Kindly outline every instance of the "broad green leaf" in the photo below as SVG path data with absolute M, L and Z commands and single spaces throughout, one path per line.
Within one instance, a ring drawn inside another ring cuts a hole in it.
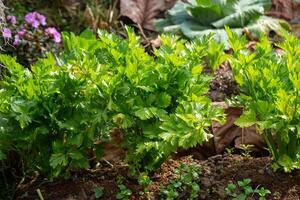
M 63 166 L 62 167 L 67 165 L 68 163 L 68 161 L 66 155 L 62 153 L 54 153 L 56 154 L 52 154 L 49 161 L 50 162 L 50 166 L 54 169 L 59 166 Z
M 167 32 L 181 34 L 191 39 L 198 37 L 202 37 L 206 35 L 212 34 L 216 35 L 213 38 L 218 42 L 224 42 L 226 50 L 229 48 L 227 35 L 224 30 L 225 25 L 229 27 L 240 36 L 245 32 L 250 33 L 252 38 L 258 38 L 261 32 L 267 34 L 272 31 L 273 31 L 279 35 L 283 35 L 282 29 L 291 29 L 283 21 L 267 17 L 264 17 L 264 13 L 271 8 L 272 0 L 230 0 L 226 1 L 222 0 L 217 0 L 211 1 L 203 0 L 199 1 L 195 0 L 190 1 L 185 3 L 178 1 L 173 8 L 169 11 L 166 19 L 157 21 L 157 30 L 160 32 Z
M 101 187 L 95 187 L 94 190 L 95 195 L 96 199 L 97 199 L 103 196 L 104 192 L 104 188 L 100 186 Z
M 151 112 L 149 108 L 142 108 L 140 109 L 135 112 L 135 116 L 139 117 L 141 120 L 145 120 L 149 119 L 153 117 L 153 113 Z
M 238 126 L 242 128 L 246 128 L 256 124 L 257 122 L 256 116 L 255 111 L 254 113 L 251 109 L 250 111 L 247 111 L 242 114 L 234 123 Z
M 74 133 L 69 136 L 69 140 L 68 143 L 72 145 L 74 145 L 78 147 L 80 147 L 82 144 L 84 139 L 84 135 L 80 133 L 76 134 Z

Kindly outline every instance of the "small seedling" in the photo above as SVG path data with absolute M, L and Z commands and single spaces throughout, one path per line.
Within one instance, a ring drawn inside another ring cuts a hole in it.
M 231 197 L 232 197 L 232 200 L 246 200 L 247 198 L 252 196 L 256 194 L 259 196 L 259 200 L 266 200 L 266 195 L 271 193 L 270 191 L 262 187 L 260 188 L 253 189 L 250 184 L 251 183 L 251 179 L 243 179 L 242 181 L 238 181 L 237 185 L 232 183 L 228 184 L 226 188 L 225 189 L 226 194 Z
M 231 183 L 230 184 L 229 183 L 225 189 L 226 194 L 232 197 L 237 197 L 237 194 L 235 193 L 236 187 L 236 185 Z
M 253 146 L 255 145 L 247 144 L 241 144 L 240 147 L 243 151 L 242 156 L 247 157 L 251 157 L 250 152 L 251 154 L 251 148 L 255 147 Z
M 100 186 L 94 188 L 94 192 L 96 199 L 97 199 L 103 196 L 104 192 L 104 188 Z
M 230 148 L 226 148 L 225 150 L 226 152 L 230 157 L 232 155 L 234 151 L 234 147 Z
M 256 192 L 259 196 L 259 200 L 266 200 L 266 196 L 269 194 L 271 194 L 270 190 L 266 189 L 263 187 L 262 187 L 258 189 L 255 189 L 255 194 Z
M 187 199 L 196 199 L 200 190 L 200 187 L 198 183 L 199 179 L 200 172 L 199 167 L 195 166 L 196 165 L 190 164 L 189 166 L 184 163 L 181 163 L 181 165 L 179 168 L 175 169 L 175 173 L 178 177 L 171 181 L 169 185 L 165 186 L 161 186 L 160 191 L 161 197 L 164 199 L 171 200 L 176 199 L 179 195 L 183 193 L 187 193 L 189 194 L 189 198 Z
M 122 179 L 120 178 L 118 178 L 118 182 L 117 180 L 118 186 L 120 191 L 117 193 L 116 198 L 119 199 L 124 200 L 128 200 L 131 195 L 132 195 L 132 191 L 126 187 L 123 183 Z
M 138 176 L 138 181 L 139 185 L 140 185 L 144 187 L 144 191 L 140 193 L 142 194 L 142 195 L 149 192 L 148 186 L 152 183 L 152 182 L 148 175 L 146 174 L 148 173 L 141 173 L 139 177 Z

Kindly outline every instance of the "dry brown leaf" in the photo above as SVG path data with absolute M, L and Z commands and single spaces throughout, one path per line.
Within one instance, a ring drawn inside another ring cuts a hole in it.
M 300 17 L 300 4 L 297 3 L 292 0 L 273 0 L 272 5 L 272 9 L 266 14 L 273 17 L 282 18 L 288 20 L 292 20 L 292 19 Z
M 121 16 L 126 17 L 127 17 L 137 24 L 140 24 L 143 28 L 154 31 L 155 30 L 154 25 L 154 20 L 160 17 L 165 11 L 169 9 L 175 4 L 177 0 L 121 0 L 120 3 L 120 12 Z
M 111 140 L 110 142 L 104 144 L 104 148 L 103 159 L 112 163 L 120 163 L 124 160 L 126 152 L 125 151 L 122 146 L 123 140 L 123 134 L 121 130 L 116 128 L 112 130 L 111 130 L 110 134 Z
M 225 109 L 226 115 L 227 115 L 227 119 L 226 124 L 222 125 L 216 122 L 214 123 L 212 128 L 213 130 L 215 149 L 217 154 L 223 152 L 228 146 L 229 148 L 232 143 L 237 148 L 241 146 L 241 144 L 249 144 L 254 145 L 255 149 L 252 150 L 260 150 L 264 149 L 265 145 L 265 143 L 261 135 L 258 134 L 255 127 L 254 126 L 247 128 L 242 129 L 234 124 L 235 120 L 242 114 L 242 110 L 240 108 L 236 108 L 230 107 Z
M 87 4 L 85 11 L 84 12 L 84 19 L 88 26 L 93 28 L 93 29 L 95 28 L 95 24 L 97 24 L 97 22 L 91 9 Z
M 65 10 L 73 15 L 75 15 L 78 11 L 78 10 L 80 7 L 80 1 L 76 0 L 61 0 L 61 7 L 65 9 Z

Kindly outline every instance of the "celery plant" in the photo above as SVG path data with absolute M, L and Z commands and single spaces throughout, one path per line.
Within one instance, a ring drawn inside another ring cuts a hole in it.
M 274 169 L 282 169 L 287 172 L 300 168 L 300 74 L 300 63 L 299 59 L 300 55 L 300 40 L 292 35 L 286 34 L 283 42 L 276 45 L 284 51 L 280 54 L 275 52 L 271 44 L 265 36 L 261 36 L 260 41 L 256 47 L 256 51 L 253 52 L 245 48 L 246 40 L 239 37 L 227 29 L 230 44 L 234 51 L 231 62 L 235 77 L 242 90 L 241 101 L 245 108 L 244 114 L 239 119 L 236 124 L 242 127 L 247 127 L 255 124 L 259 131 L 263 135 L 273 157 L 274 161 L 273 165 Z

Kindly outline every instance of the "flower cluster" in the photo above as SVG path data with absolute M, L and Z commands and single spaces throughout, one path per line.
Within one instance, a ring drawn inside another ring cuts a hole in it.
M 27 14 L 26 13 L 25 19 L 26 23 L 30 24 L 32 27 L 37 28 L 41 25 L 44 26 L 46 26 L 46 18 L 45 16 L 40 14 L 36 12 L 31 12 Z
M 16 35 L 14 36 L 14 40 L 13 44 L 16 45 L 20 44 L 21 40 L 26 33 L 27 28 L 31 28 L 37 29 L 41 26 L 46 26 L 46 17 L 43 15 L 37 12 L 31 12 L 27 14 L 26 13 L 25 19 L 26 25 L 19 30 L 18 30 Z M 49 27 L 44 30 L 47 35 L 51 38 L 52 38 L 55 43 L 60 43 L 61 41 L 61 36 L 59 32 L 53 27 Z M 7 28 L 3 28 L 2 33 L 2 35 L 4 39 L 8 39 L 12 38 L 12 31 L 11 29 L 6 27 Z M 17 23 L 16 17 L 9 14 L 6 18 L 8 23 L 14 27 Z
M 12 37 L 12 34 L 11 29 L 7 28 L 3 28 L 2 34 L 4 38 L 8 39 Z
M 13 25 L 16 25 L 17 21 L 16 22 L 16 17 L 11 15 L 8 15 L 7 17 L 7 21 Z
M 20 58 L 27 60 L 24 64 L 24 61 L 22 64 L 26 65 L 26 63 L 30 64 L 35 61 L 39 57 L 44 57 L 47 50 L 48 51 L 55 51 L 60 48 L 61 39 L 61 35 L 55 27 L 46 27 L 47 24 L 45 16 L 37 12 L 30 12 L 25 15 L 23 24 L 18 22 L 15 16 L 9 15 L 6 17 L 7 25 L 6 27 L 2 28 L 2 36 L 4 44 L 4 53 L 15 55 Z
M 60 43 L 61 41 L 61 37 L 60 33 L 55 29 L 57 28 L 51 27 L 48 28 L 47 29 L 46 27 L 45 32 L 51 36 L 52 38 L 53 36 L 53 38 L 56 43 Z

